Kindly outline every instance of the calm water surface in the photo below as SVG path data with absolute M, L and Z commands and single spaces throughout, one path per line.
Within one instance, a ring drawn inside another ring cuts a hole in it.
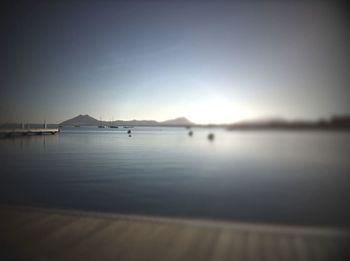
M 132 137 L 128 137 L 126 129 L 64 128 L 58 136 L 40 136 L 0 139 L 0 203 L 50 207 L 68 208 L 134 214 L 170 216 L 175 217 L 193 217 L 229 220 L 341 226 L 350 225 L 349 203 L 350 195 L 350 133 L 334 132 L 274 132 L 270 131 L 232 132 L 219 129 L 194 129 L 194 137 L 187 136 L 188 129 L 180 128 L 170 128 L 141 127 L 132 129 Z M 215 140 L 211 142 L 206 139 L 209 132 L 215 133 Z

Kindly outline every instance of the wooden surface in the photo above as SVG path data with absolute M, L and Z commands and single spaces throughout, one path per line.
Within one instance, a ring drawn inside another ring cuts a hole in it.
M 0 209 L 0 260 L 169 260 L 242 260 L 246 261 L 255 260 L 289 261 L 306 260 L 349 260 L 350 239 L 349 232 L 341 229 L 333 229 L 264 225 L 238 223 L 158 218 L 107 214 L 61 210 L 53 210 L 33 208 L 7 207 L 3 205 Z

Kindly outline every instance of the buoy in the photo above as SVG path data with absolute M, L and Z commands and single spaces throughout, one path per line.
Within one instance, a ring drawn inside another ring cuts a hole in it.
M 193 131 L 189 131 L 188 135 L 191 136 L 193 135 Z
M 214 134 L 212 133 L 210 133 L 207 138 L 209 138 L 207 139 L 211 141 L 214 140 Z
M 128 130 L 127 133 L 130 134 L 131 134 L 131 130 Z

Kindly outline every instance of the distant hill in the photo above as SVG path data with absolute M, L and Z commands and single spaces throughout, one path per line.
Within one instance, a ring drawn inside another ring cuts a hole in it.
M 60 125 L 68 125 L 75 126 L 73 125 L 86 126 L 95 126 L 100 125 L 100 121 L 96 120 L 96 119 L 88 115 L 79 115 L 73 118 L 62 122 Z
M 120 120 L 114 121 L 100 121 L 88 115 L 79 115 L 73 118 L 62 122 L 60 125 L 73 126 L 77 125 L 82 126 L 93 126 L 104 125 L 109 126 L 107 125 L 128 126 L 182 126 L 195 125 L 187 119 L 183 117 L 178 118 L 162 122 L 158 122 L 153 120 L 136 120 L 124 121 Z
M 330 119 L 321 119 L 313 121 L 300 120 L 288 121 L 280 119 L 263 121 L 253 121 L 236 123 L 229 126 L 229 129 L 234 130 L 267 130 L 271 129 L 272 130 L 276 129 L 281 130 L 350 130 L 350 116 L 344 115 L 346 116 L 335 116 Z
M 153 126 L 158 125 L 160 124 L 156 121 L 150 120 L 132 120 L 128 121 L 116 120 L 118 121 L 109 122 L 108 121 L 106 125 L 107 125 L 111 124 L 119 126 Z
M 194 125 L 194 123 L 193 123 L 186 118 L 184 117 L 180 117 L 175 119 L 174 119 L 161 122 L 162 125 L 177 125 L 181 126 Z

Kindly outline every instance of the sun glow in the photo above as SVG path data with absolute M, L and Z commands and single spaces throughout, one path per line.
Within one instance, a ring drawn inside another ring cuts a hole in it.
M 245 110 L 243 110 L 242 106 L 234 104 L 227 99 L 223 97 L 214 97 L 216 98 L 211 98 L 207 100 L 199 102 L 193 104 L 189 110 L 188 117 L 192 121 L 199 124 L 222 124 L 233 123 L 244 120 L 250 117 L 252 113 L 249 113 Z

